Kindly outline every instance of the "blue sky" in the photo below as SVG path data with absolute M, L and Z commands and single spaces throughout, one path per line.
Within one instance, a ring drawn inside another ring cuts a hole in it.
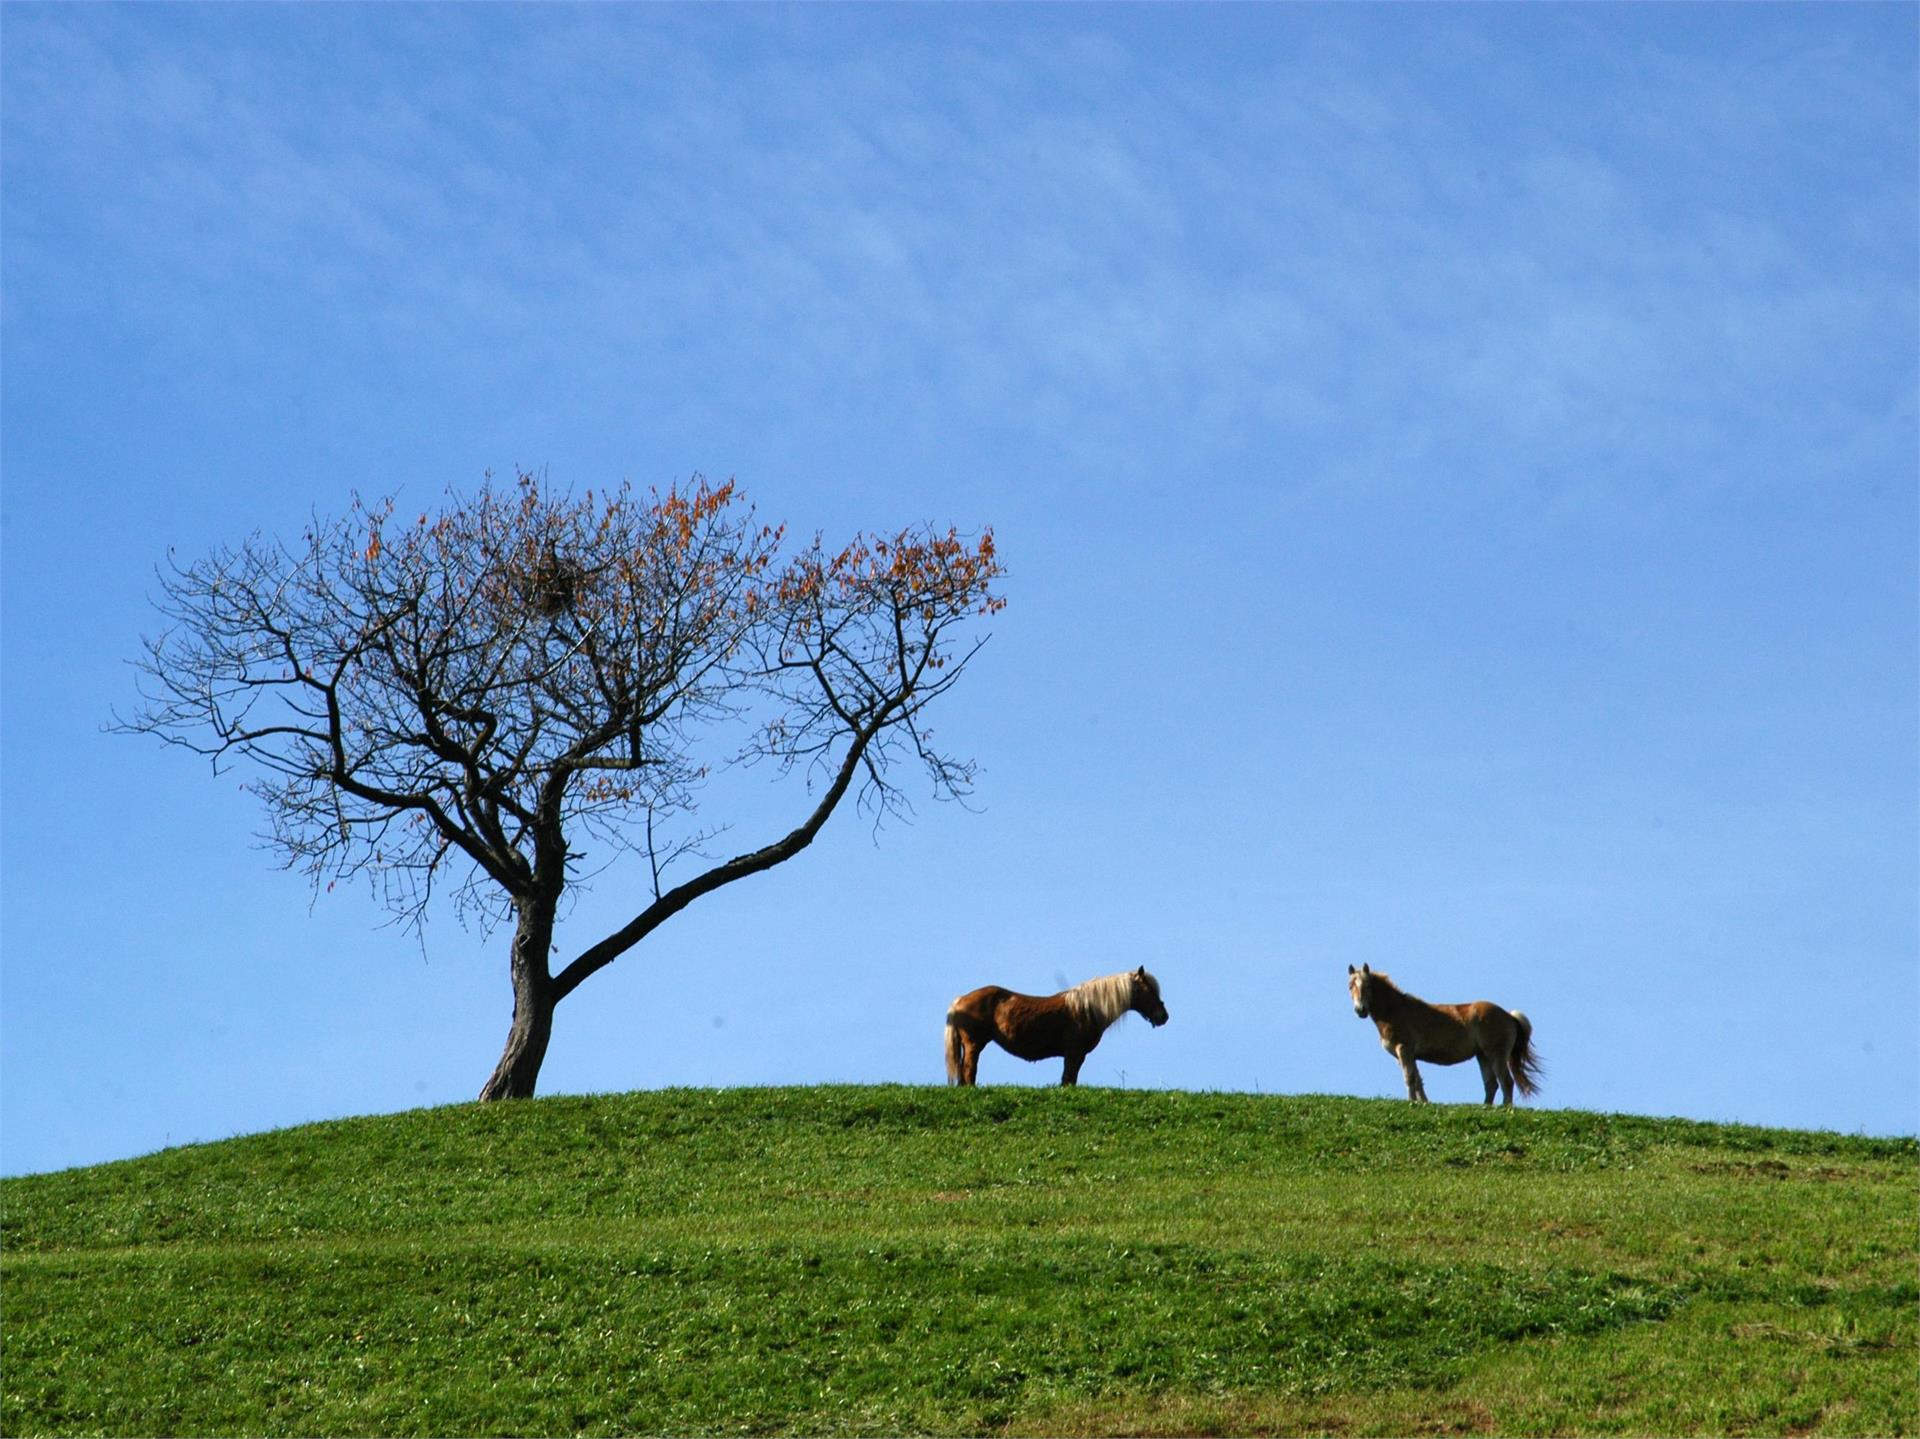
M 412 504 L 521 464 L 579 488 L 733 475 L 767 518 L 831 537 L 928 521 L 997 530 L 1011 603 L 936 728 L 983 769 L 973 813 L 933 802 L 880 832 L 846 812 L 802 858 L 698 904 L 561 1006 L 542 1092 L 824 1081 L 936 1082 L 945 1003 L 982 982 L 1040 991 L 1143 962 L 1160 975 L 1173 1022 L 1117 1029 L 1087 1063 L 1083 1083 L 1396 1095 L 1398 1072 L 1345 1002 L 1345 966 L 1367 961 L 1430 1000 L 1492 998 L 1533 1016 L 1551 1105 L 1907 1134 L 1920 1118 L 1916 793 L 1916 11 L 1910 6 L 667 7 L 10 6 L 0 12 L 4 899 L 0 996 L 0 1170 L 35 1171 L 323 1117 L 467 1100 L 496 1060 L 509 1014 L 503 942 L 440 915 L 419 943 L 346 888 L 318 900 L 251 841 L 261 820 L 231 775 L 102 727 L 128 703 L 156 565 L 396 488 Z M 643 880 L 615 868 L 568 913 L 559 942 L 571 954 L 633 913 Z M 777 789 L 738 796 L 730 842 L 759 843 L 805 796 Z M 991 1052 L 985 1082 L 1051 1082 L 1058 1071 Z M 1436 1100 L 1477 1098 L 1471 1067 L 1429 1074 Z

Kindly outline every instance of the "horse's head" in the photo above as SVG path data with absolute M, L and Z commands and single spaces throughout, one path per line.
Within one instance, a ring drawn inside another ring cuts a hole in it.
M 1161 998 L 1158 980 L 1140 966 L 1130 977 L 1132 981 L 1130 1008 L 1144 1017 L 1156 1028 L 1168 1022 L 1168 1012 Z
M 1373 975 L 1368 964 L 1363 963 L 1359 971 L 1349 964 L 1349 990 L 1356 1015 L 1364 1019 L 1369 1017 L 1372 1000 Z

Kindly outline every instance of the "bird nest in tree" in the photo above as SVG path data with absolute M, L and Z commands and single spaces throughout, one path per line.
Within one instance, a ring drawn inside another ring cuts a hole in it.
M 558 554 L 553 547 L 549 546 L 531 561 L 515 564 L 508 573 L 513 589 L 523 603 L 536 614 L 551 619 L 574 610 L 586 576 L 583 567 L 572 558 Z

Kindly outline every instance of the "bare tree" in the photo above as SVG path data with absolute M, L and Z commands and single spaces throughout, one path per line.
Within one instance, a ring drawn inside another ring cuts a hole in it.
M 482 1100 L 533 1094 L 559 1002 L 694 900 L 800 854 L 848 795 L 883 814 L 903 804 L 896 771 L 918 768 L 942 797 L 966 793 L 974 768 L 933 748 L 924 713 L 956 681 L 982 640 L 958 643 L 971 622 L 1000 609 L 992 532 L 973 540 L 925 529 L 785 553 L 782 529 L 760 524 L 729 482 L 637 496 L 628 488 L 575 500 L 524 474 L 406 523 L 389 499 L 310 526 L 297 546 L 260 537 L 160 573 L 166 629 L 143 643 L 140 709 L 116 724 L 248 769 L 277 851 L 319 885 L 364 875 L 400 919 L 418 926 L 438 891 L 489 920 L 511 919 L 512 1027 Z M 759 761 L 810 776 L 800 822 L 763 845 L 715 861 L 697 824 L 700 784 L 717 767 Z M 638 856 L 646 896 L 630 920 L 553 967 L 561 897 L 586 878 L 587 842 Z

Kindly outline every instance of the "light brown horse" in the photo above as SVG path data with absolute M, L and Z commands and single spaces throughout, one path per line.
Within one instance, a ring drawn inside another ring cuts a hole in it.
M 1522 1012 L 1505 1010 L 1487 1001 L 1432 1005 L 1399 989 L 1389 976 L 1364 965 L 1357 971 L 1349 964 L 1349 993 L 1357 1016 L 1375 1021 L 1383 1047 L 1400 1062 L 1411 1102 L 1429 1102 L 1415 1061 L 1450 1065 L 1477 1058 L 1485 1087 L 1485 1104 L 1491 1107 L 1497 1086 L 1505 1105 L 1511 1107 L 1515 1086 L 1526 1096 L 1536 1094 L 1540 1060 L 1531 1046 L 1532 1023 Z
M 949 1083 L 975 1085 L 980 1053 L 991 1040 L 1019 1058 L 1031 1061 L 1063 1056 L 1062 1086 L 1074 1085 L 1085 1057 L 1096 1047 L 1105 1031 L 1129 1010 L 1143 1015 L 1156 1028 L 1168 1021 L 1157 980 L 1143 968 L 1089 980 L 1063 992 L 1043 997 L 1020 994 L 995 985 L 983 987 L 956 998 L 949 1007 L 945 1029 L 945 1056 Z

